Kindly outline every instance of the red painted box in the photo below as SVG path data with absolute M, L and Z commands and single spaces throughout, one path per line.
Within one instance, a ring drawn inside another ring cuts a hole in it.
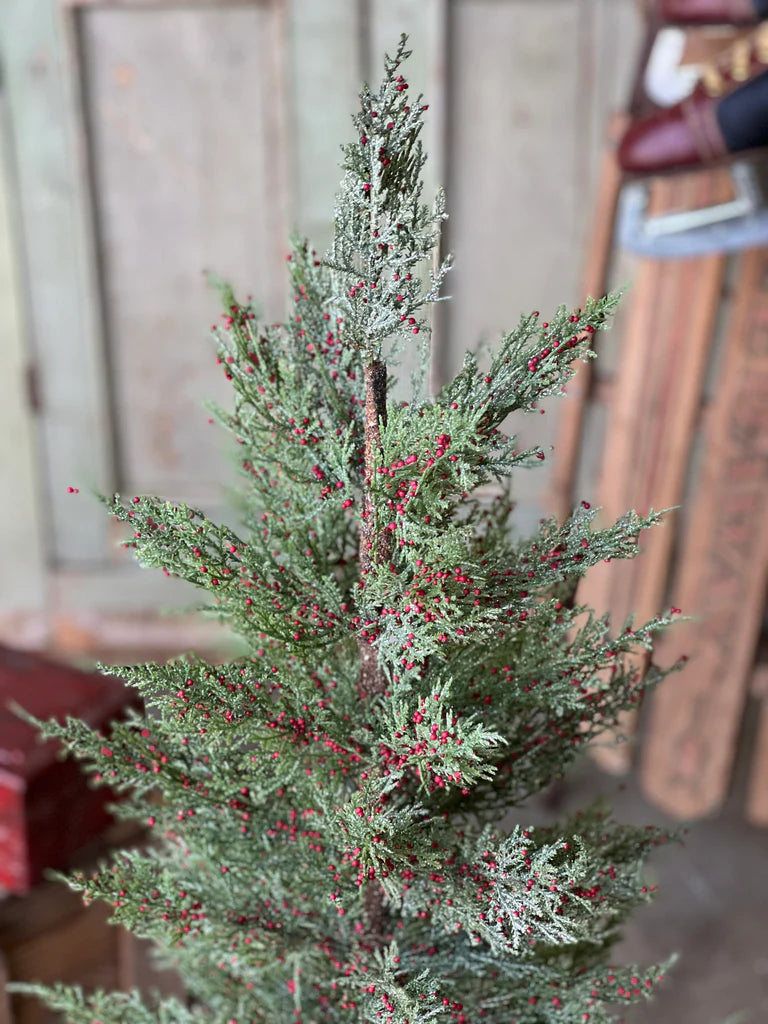
M 37 731 L 8 709 L 8 702 L 13 700 L 39 719 L 77 717 L 102 730 L 135 701 L 135 693 L 116 680 L 59 664 L 42 657 L 0 646 L 0 893 L 24 893 L 39 881 L 46 868 L 66 869 L 74 852 L 97 839 L 112 819 L 104 806 L 115 797 L 106 789 L 91 789 L 77 762 L 58 760 L 58 742 L 41 743 Z

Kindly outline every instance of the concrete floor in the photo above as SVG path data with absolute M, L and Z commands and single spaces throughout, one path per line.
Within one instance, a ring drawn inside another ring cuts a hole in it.
M 625 939 L 617 951 L 616 962 L 654 963 L 677 951 L 680 958 L 652 1003 L 626 1013 L 627 1024 L 768 1024 L 768 830 L 751 827 L 744 820 L 738 793 L 716 818 L 692 824 L 683 846 L 675 843 L 654 853 L 646 873 L 649 883 L 660 886 L 655 903 L 640 909 L 625 930 Z M 619 821 L 636 824 L 676 824 L 643 799 L 635 780 L 621 781 L 602 774 L 585 761 L 572 770 L 563 789 L 557 813 L 586 805 L 598 794 L 607 796 Z

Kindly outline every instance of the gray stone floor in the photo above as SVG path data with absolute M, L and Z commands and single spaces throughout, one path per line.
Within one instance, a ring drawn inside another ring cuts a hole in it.
M 628 1012 L 625 1024 L 768 1024 L 768 829 L 753 828 L 744 821 L 738 793 L 717 817 L 690 825 L 685 841 L 659 850 L 650 861 L 646 875 L 650 883 L 660 886 L 655 902 L 636 913 L 616 954 L 616 962 L 658 962 L 677 951 L 679 959 L 652 1003 Z M 598 793 L 607 797 L 619 821 L 638 824 L 673 824 L 643 798 L 635 780 L 620 781 L 599 772 L 586 761 L 573 768 L 560 794 L 561 804 L 556 813 L 588 804 Z M 540 813 L 551 818 L 552 811 Z

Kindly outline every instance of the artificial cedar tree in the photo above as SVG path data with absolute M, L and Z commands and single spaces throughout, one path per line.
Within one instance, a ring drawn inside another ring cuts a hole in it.
M 224 322 L 214 330 L 220 364 L 234 390 L 234 412 L 215 411 L 237 442 L 244 480 L 241 530 L 214 524 L 199 510 L 151 496 L 107 500 L 139 562 L 193 582 L 214 602 L 206 608 L 240 637 L 249 653 L 227 664 L 208 664 L 194 655 L 119 670 L 147 704 L 104 738 L 77 720 L 42 725 L 103 782 L 125 793 L 115 813 L 148 824 L 151 842 L 69 882 L 87 900 L 107 900 L 116 921 L 154 941 L 183 978 L 189 998 L 143 1001 L 137 993 L 83 993 L 69 986 L 35 990 L 76 1024 L 316 1024 L 338 1022 L 497 1024 L 601 1024 L 651 993 L 663 969 L 609 966 L 611 950 L 631 909 L 651 898 L 640 872 L 648 851 L 668 837 L 656 829 L 621 826 L 600 805 L 543 829 L 505 823 L 511 813 L 553 781 L 585 746 L 666 673 L 653 667 L 641 681 L 630 653 L 648 648 L 673 613 L 640 626 L 609 623 L 572 603 L 577 583 L 593 563 L 636 554 L 638 534 L 659 518 L 630 513 L 603 530 L 584 501 L 566 522 L 544 521 L 535 537 L 519 540 L 511 530 L 510 472 L 544 458 L 540 449 L 521 451 L 502 427 L 511 413 L 524 414 L 562 387 L 615 307 L 615 296 L 543 319 L 526 314 L 485 362 L 468 353 L 459 374 L 434 397 L 425 393 L 430 304 L 437 301 L 449 263 L 428 275 L 445 212 L 441 193 L 430 210 L 422 200 L 422 100 L 411 95 L 400 65 L 408 55 L 403 38 L 377 92 L 364 87 L 335 211 L 335 238 L 325 260 L 299 240 L 288 257 L 293 302 L 285 323 L 266 326 L 226 288 Z M 407 403 L 390 397 L 399 355 L 418 344 L 422 360 Z

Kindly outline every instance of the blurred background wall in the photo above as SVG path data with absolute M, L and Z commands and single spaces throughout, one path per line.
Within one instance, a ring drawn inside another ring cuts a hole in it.
M 113 627 L 106 645 L 132 644 L 126 617 L 158 606 L 189 603 L 188 590 L 158 575 L 140 572 L 117 548 L 111 522 L 86 491 L 163 494 L 203 506 L 213 518 L 227 515 L 224 488 L 236 479 L 228 438 L 208 423 L 203 398 L 228 399 L 206 331 L 218 314 L 217 297 L 206 286 L 201 272 L 207 267 L 253 296 L 269 319 L 284 312 L 286 241 L 291 231 L 303 232 L 322 250 L 329 241 L 340 144 L 351 137 L 350 117 L 362 79 L 377 79 L 383 55 L 406 30 L 414 50 L 408 77 L 431 105 L 426 133 L 428 193 L 445 184 L 450 211 L 446 242 L 456 261 L 435 339 L 437 377 L 455 369 L 464 350 L 514 324 L 520 312 L 580 303 L 581 268 L 607 115 L 624 102 L 641 34 L 635 0 L 103 0 L 5 0 L 2 15 L 0 238 L 0 638 L 28 646 L 77 646 L 80 632 Z M 518 481 L 522 531 L 547 508 L 548 465 Z M 547 417 L 529 417 L 521 424 L 524 440 L 554 441 L 557 402 Z

